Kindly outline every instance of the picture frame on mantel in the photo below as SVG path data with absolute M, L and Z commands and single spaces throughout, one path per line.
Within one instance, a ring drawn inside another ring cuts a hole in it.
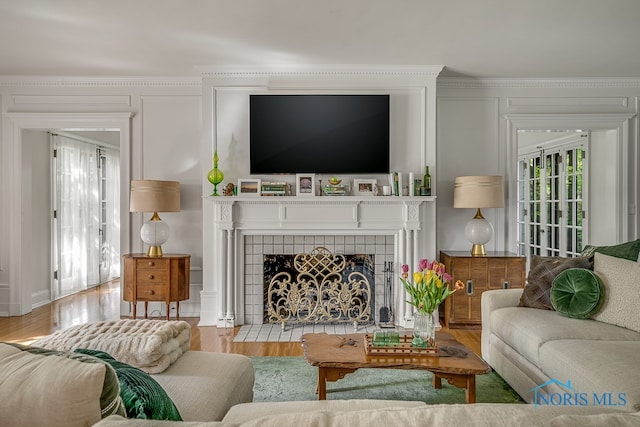
M 353 187 L 352 194 L 355 196 L 373 196 L 377 195 L 378 191 L 377 184 L 377 179 L 353 179 Z
M 255 196 L 257 197 L 261 195 L 261 179 L 238 178 L 238 183 L 237 196 Z
M 305 173 L 296 174 L 296 195 L 300 197 L 311 197 L 315 196 L 315 187 L 316 183 L 315 174 Z

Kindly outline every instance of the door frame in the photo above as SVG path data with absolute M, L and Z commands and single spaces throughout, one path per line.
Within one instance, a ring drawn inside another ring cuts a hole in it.
M 629 240 L 630 236 L 629 218 L 630 186 L 629 144 L 630 134 L 630 123 L 635 114 L 616 113 L 608 114 L 581 113 L 569 114 L 513 114 L 505 115 L 507 131 L 507 181 L 508 200 L 517 200 L 517 143 L 519 130 L 572 129 L 591 130 L 615 130 L 617 134 L 615 150 L 617 161 L 617 195 L 618 201 L 615 214 L 618 225 L 616 238 L 619 243 Z M 516 242 L 517 230 L 516 217 L 517 219 L 517 204 L 512 204 L 508 209 L 506 228 L 507 232 L 507 244 L 511 251 L 517 252 Z
M 23 245 L 23 241 L 30 241 L 31 229 L 22 225 L 22 212 L 24 200 L 31 195 L 22 194 L 22 131 L 27 129 L 38 130 L 69 128 L 118 129 L 120 133 L 120 216 L 121 228 L 120 233 L 121 253 L 130 252 L 130 216 L 128 212 L 128 198 L 122 196 L 128 194 L 131 175 L 131 160 L 129 155 L 131 148 L 131 119 L 135 114 L 131 112 L 96 113 L 36 113 L 6 113 L 5 139 L 9 142 L 3 166 L 6 189 L 10 206 L 8 222 L 9 228 L 8 232 L 10 252 L 0 258 L 0 268 L 2 268 L 2 259 L 8 259 L 9 275 L 9 316 L 23 315 L 32 311 L 32 287 L 24 281 L 25 273 L 30 267 L 28 255 L 28 248 Z

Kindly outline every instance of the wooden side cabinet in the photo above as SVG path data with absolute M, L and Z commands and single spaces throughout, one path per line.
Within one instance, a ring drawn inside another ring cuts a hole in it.
M 190 255 L 180 254 L 165 254 L 161 257 L 151 257 L 141 253 L 123 255 L 123 262 L 124 279 L 123 288 L 123 299 L 133 303 L 132 316 L 136 318 L 137 301 L 144 301 L 144 318 L 148 317 L 148 301 L 166 302 L 166 316 L 168 321 L 170 316 L 170 303 L 176 301 L 176 318 L 179 319 L 179 302 L 189 299 L 190 269 Z
M 525 286 L 525 257 L 509 252 L 490 252 L 485 256 L 472 256 L 469 252 L 461 251 L 440 251 L 440 260 L 445 265 L 445 269 L 452 277 L 453 284 L 460 279 L 466 287 L 456 292 L 445 300 L 444 315 L 445 325 L 451 328 L 462 327 L 468 328 L 481 327 L 481 296 L 484 291 L 494 289 L 521 288 Z

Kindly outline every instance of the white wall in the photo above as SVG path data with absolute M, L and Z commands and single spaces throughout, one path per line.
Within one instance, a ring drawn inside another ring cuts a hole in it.
M 36 307 L 47 303 L 51 300 L 51 166 L 49 137 L 46 133 L 39 131 L 26 130 L 22 132 L 23 140 L 22 172 L 23 174 L 22 193 L 31 197 L 25 198 L 26 202 L 23 206 L 22 226 L 31 230 L 30 238 L 22 248 L 22 255 L 27 258 L 30 266 L 26 271 L 25 283 L 31 283 L 32 305 Z

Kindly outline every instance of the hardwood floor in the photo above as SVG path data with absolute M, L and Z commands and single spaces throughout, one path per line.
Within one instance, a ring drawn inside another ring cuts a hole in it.
M 74 295 L 64 298 L 42 307 L 37 308 L 27 315 L 16 317 L 0 317 L 0 341 L 5 341 L 29 344 L 41 337 L 57 330 L 92 321 L 119 319 L 120 281 L 114 281 Z M 233 339 L 239 328 L 228 329 L 211 326 L 197 326 L 199 318 L 182 318 L 192 325 L 191 349 L 204 351 L 234 353 L 252 356 L 301 356 L 303 352 L 300 343 L 295 342 L 287 343 L 234 343 Z M 443 328 L 476 353 L 480 355 L 480 330 L 450 329 Z

